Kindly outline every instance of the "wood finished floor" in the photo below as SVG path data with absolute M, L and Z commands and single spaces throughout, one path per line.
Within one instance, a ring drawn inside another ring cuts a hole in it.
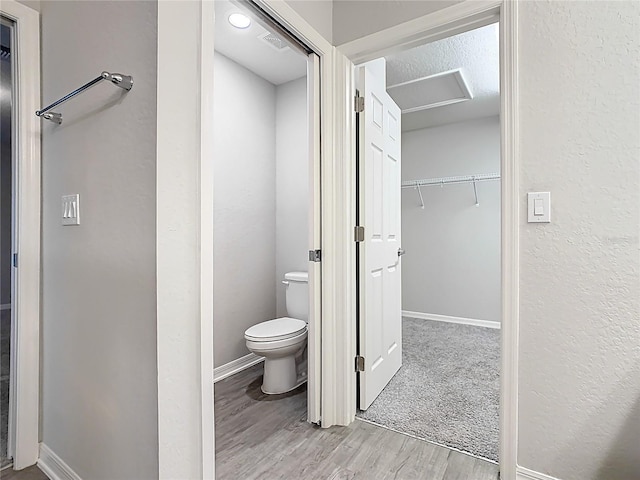
M 6 469 L 0 472 L 0 479 L 5 480 L 49 480 L 49 478 L 35 465 L 19 471 L 15 471 L 11 469 Z
M 323 429 L 306 423 L 306 387 L 302 386 L 289 394 L 268 397 L 261 392 L 262 363 L 215 384 L 216 447 L 216 479 L 221 480 L 247 480 L 251 479 L 272 480 L 345 480 L 349 479 L 378 480 L 498 480 L 498 465 L 358 420 L 348 427 L 334 427 Z
M 260 364 L 215 384 L 216 443 L 216 479 L 221 480 L 247 480 L 251 479 L 272 480 L 349 480 L 353 479 L 372 480 L 498 480 L 498 465 L 357 420 L 349 427 L 318 428 L 306 422 L 306 390 L 305 385 L 286 395 L 268 396 L 259 391 L 262 380 L 262 365 Z M 21 471 L 5 470 L 0 472 L 0 480 L 49 480 L 42 471 L 34 466 Z

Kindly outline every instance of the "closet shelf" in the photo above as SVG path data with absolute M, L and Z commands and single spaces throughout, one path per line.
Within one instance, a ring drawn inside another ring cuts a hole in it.
M 481 174 L 461 176 L 442 177 L 426 179 L 403 181 L 401 185 L 402 188 L 415 188 L 418 192 L 420 199 L 420 207 L 424 209 L 425 205 L 421 190 L 421 187 L 426 186 L 442 186 L 450 184 L 456 184 L 473 183 L 475 199 L 475 205 L 479 206 L 478 194 L 477 192 L 476 183 L 480 181 L 496 180 L 500 179 L 500 173 L 492 173 L 490 174 Z
M 496 180 L 501 178 L 499 173 L 492 173 L 490 174 L 481 174 L 461 176 L 442 177 L 426 179 L 403 181 L 401 185 L 404 188 L 412 188 L 424 186 L 429 186 L 451 184 L 472 183 L 478 181 Z

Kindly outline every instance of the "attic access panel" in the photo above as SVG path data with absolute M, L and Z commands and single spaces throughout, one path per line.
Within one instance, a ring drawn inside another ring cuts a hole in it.
M 473 97 L 463 76 L 461 69 L 457 69 L 412 80 L 387 87 L 387 91 L 401 109 L 403 114 L 471 100 Z

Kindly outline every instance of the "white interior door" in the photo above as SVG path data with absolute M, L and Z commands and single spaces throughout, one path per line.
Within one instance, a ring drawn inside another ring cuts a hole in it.
M 401 269 L 400 259 L 401 237 L 401 112 L 386 91 L 384 78 L 378 78 L 368 66 L 359 68 L 358 80 L 360 96 L 364 98 L 364 109 L 359 115 L 359 159 L 358 166 L 359 188 L 359 225 L 364 227 L 364 239 L 359 242 L 359 355 L 364 357 L 364 369 L 359 374 L 359 407 L 364 410 L 368 408 L 402 365 Z
M 320 250 L 321 246 L 320 148 L 320 58 L 312 52 L 308 57 L 307 79 L 309 159 L 309 196 L 310 200 L 309 215 L 309 251 Z M 307 382 L 308 400 L 308 421 L 315 423 L 320 422 L 321 414 L 321 342 L 321 263 L 310 257 L 308 272 L 309 286 L 309 313 L 308 352 L 308 378 Z

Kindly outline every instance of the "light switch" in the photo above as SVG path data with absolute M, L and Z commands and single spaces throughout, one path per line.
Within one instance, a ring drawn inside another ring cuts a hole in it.
M 550 223 L 550 192 L 530 192 L 528 195 L 528 223 Z
M 80 225 L 79 204 L 79 194 L 74 194 L 72 195 L 66 195 L 62 196 L 62 226 L 76 225 Z
M 535 198 L 534 201 L 534 215 L 536 216 L 540 216 L 544 214 L 543 201 L 541 198 Z

